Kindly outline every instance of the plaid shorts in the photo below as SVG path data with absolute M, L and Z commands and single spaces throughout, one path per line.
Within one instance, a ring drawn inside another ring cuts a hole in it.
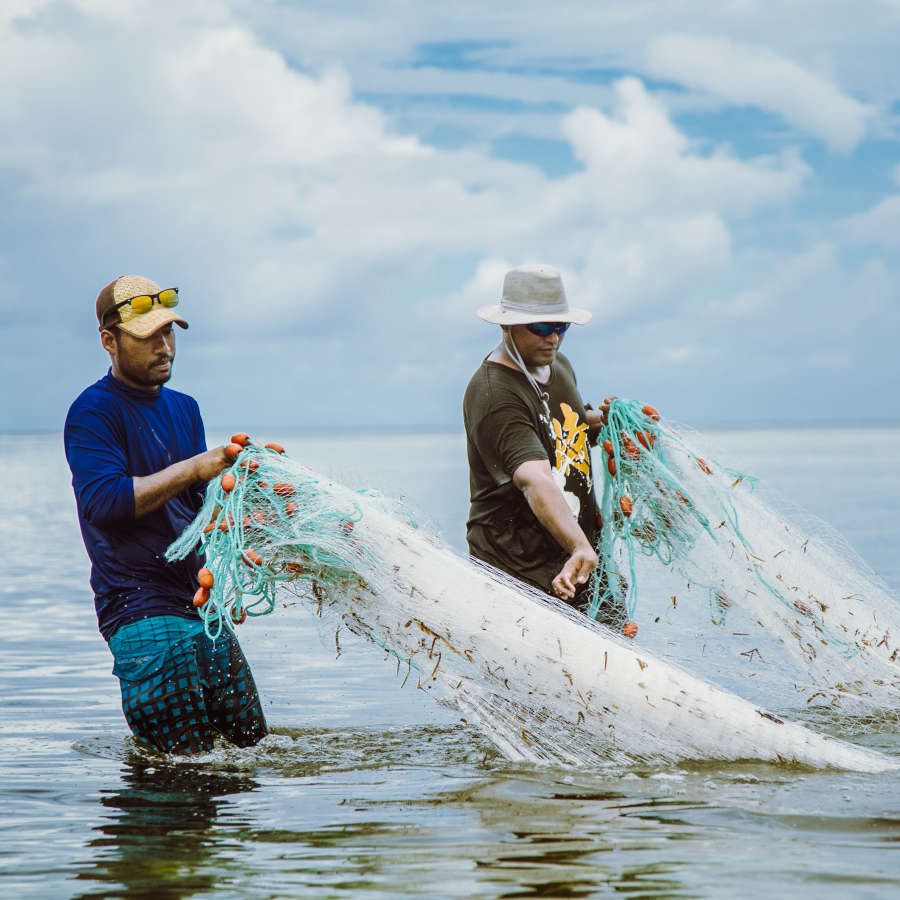
M 202 622 L 174 616 L 155 616 L 120 627 L 109 641 L 115 660 L 113 672 L 120 680 L 123 712 L 132 733 L 165 752 L 187 754 L 212 750 L 215 733 L 220 733 L 239 747 L 252 746 L 268 733 L 258 694 L 250 669 L 236 638 L 226 629 L 214 642 L 206 636 Z

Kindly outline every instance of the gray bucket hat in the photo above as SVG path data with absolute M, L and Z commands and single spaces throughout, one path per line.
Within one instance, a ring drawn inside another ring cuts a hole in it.
M 513 325 L 540 322 L 568 322 L 576 324 L 585 324 L 593 317 L 589 311 L 569 306 L 561 276 L 557 269 L 548 265 L 524 265 L 509 270 L 505 275 L 500 303 L 488 305 L 477 310 L 477 315 L 485 321 L 502 325 Z

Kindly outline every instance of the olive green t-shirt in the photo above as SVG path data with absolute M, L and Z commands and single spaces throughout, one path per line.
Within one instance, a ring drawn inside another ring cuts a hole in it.
M 470 380 L 465 393 L 463 409 L 470 477 L 470 511 L 467 526 L 467 541 L 471 555 L 547 592 L 569 555 L 536 518 L 525 497 L 512 481 L 513 473 L 523 462 L 548 459 L 554 476 L 588 540 L 595 546 L 597 535 L 597 510 L 590 465 L 590 449 L 584 405 L 578 392 L 573 369 L 564 355 L 557 353 L 548 383 L 538 386 L 547 393 L 551 419 L 548 424 L 541 401 L 523 373 L 503 365 L 485 360 Z

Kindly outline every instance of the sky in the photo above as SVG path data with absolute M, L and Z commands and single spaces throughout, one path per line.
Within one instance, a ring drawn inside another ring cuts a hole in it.
M 179 290 L 189 332 L 179 332 L 173 387 L 196 396 L 207 421 L 225 429 L 461 426 L 461 397 L 469 377 L 498 339 L 498 329 L 476 318 L 475 308 L 498 300 L 505 270 L 527 262 L 558 266 L 572 304 L 592 310 L 592 323 L 569 330 L 564 345 L 588 402 L 613 394 L 651 402 L 670 417 L 690 424 L 900 422 L 900 52 L 900 0 L 733 2 L 650 0 L 456 3 L 253 0 L 2 0 L 0 15 L 0 430 L 58 430 L 76 394 L 107 371 L 92 306 L 99 288 L 120 274 L 140 274 Z

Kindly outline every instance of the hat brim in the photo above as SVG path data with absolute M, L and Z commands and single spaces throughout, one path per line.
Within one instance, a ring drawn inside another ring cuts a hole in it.
M 187 322 L 170 309 L 163 307 L 158 307 L 145 314 L 139 315 L 125 323 L 116 323 L 116 327 L 137 338 L 146 338 L 150 336 L 161 328 L 171 323 L 176 323 L 186 330 L 189 326 Z
M 539 313 L 530 313 L 505 309 L 499 304 L 491 304 L 477 310 L 477 315 L 483 320 L 494 324 L 505 325 L 516 325 L 547 321 L 560 322 L 567 322 L 580 325 L 586 324 L 592 317 L 592 313 L 587 310 L 571 307 L 566 312 L 552 313 L 547 312 Z

